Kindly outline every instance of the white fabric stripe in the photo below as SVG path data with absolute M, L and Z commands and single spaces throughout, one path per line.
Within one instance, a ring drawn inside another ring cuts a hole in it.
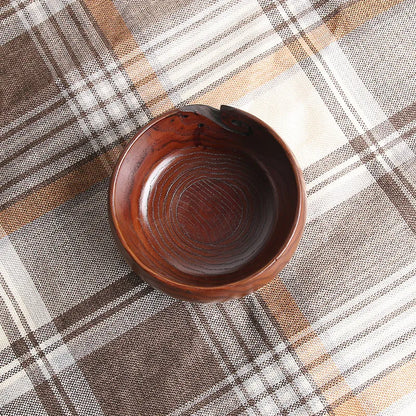
M 38 105 L 33 109 L 27 111 L 19 117 L 15 118 L 8 124 L 4 126 L 0 126 L 0 135 L 6 135 L 10 130 L 19 126 L 32 117 L 34 117 L 44 111 L 51 107 L 62 98 L 58 93 L 56 96 Z M 64 104 L 60 107 L 63 108 Z
M 51 317 L 29 274 L 21 261 L 10 240 L 7 236 L 0 240 L 0 271 L 10 291 L 18 305 L 30 329 L 34 330 L 50 322 Z M 75 364 L 75 361 L 65 344 L 50 352 L 45 358 L 40 358 L 35 361 L 37 365 L 47 380 L 62 370 Z M 21 369 L 18 373 L 1 383 L 0 390 L 0 404 L 4 405 L 29 390 L 33 387 L 24 369 Z M 100 409 L 95 397 L 91 392 L 90 401 L 79 408 L 83 412 L 88 409 Z M 9 298 L 9 311 L 14 311 L 15 315 L 14 319 L 16 324 L 20 329 L 21 335 L 25 335 L 26 332 Z M 48 343 L 56 342 L 61 338 L 58 334 L 39 346 L 46 347 Z M 8 371 L 17 360 L 16 360 L 2 370 Z M 84 378 L 81 377 L 77 382 L 87 384 Z M 32 355 L 36 352 L 36 349 L 34 346 L 31 350 Z M 47 369 L 45 359 L 51 368 Z M 2 292 L 2 295 L 8 298 L 6 294 Z M 72 390 L 68 386 L 67 391 Z M 101 411 L 95 414 L 102 414 Z
M 196 28 L 189 32 L 185 31 L 178 38 L 174 40 L 175 47 L 171 44 L 161 46 L 154 53 L 161 65 L 163 66 L 168 64 L 181 56 L 181 51 L 189 51 L 211 40 L 212 38 L 225 31 L 232 25 L 260 11 L 259 5 L 251 0 L 241 0 L 226 11 L 201 24 Z M 264 27 L 259 27 L 255 28 L 251 22 L 251 28 L 254 29 L 254 33 L 245 33 L 246 36 L 253 38 L 257 34 L 261 33 L 271 28 L 270 23 Z M 227 38 L 221 41 L 221 45 L 214 45 L 218 49 L 223 48 L 225 43 L 232 41 L 237 43 L 244 44 L 243 40 L 240 41 L 234 37 L 231 40 L 229 35 Z M 212 62 L 208 58 L 208 65 L 201 62 L 194 70 L 199 70 L 207 66 Z M 176 77 L 172 73 L 172 78 L 176 83 Z M 263 14 L 263 20 L 268 21 Z M 200 55 L 199 59 L 203 58 Z M 183 76 L 186 77 L 185 73 Z
M 330 183 L 326 186 L 311 195 L 308 196 L 308 205 L 307 222 L 311 221 L 324 214 L 336 206 L 344 202 L 373 184 L 379 178 L 374 178 L 364 164 L 356 168 Z M 385 152 L 390 157 L 390 161 L 397 167 L 411 159 L 413 154 L 407 144 L 403 142 L 400 142 Z M 392 167 L 388 165 L 381 155 L 378 155 L 374 158 L 384 167 L 384 173 L 392 172 Z M 406 188 L 402 190 L 410 201 L 414 199 Z M 329 172 L 321 176 L 319 181 L 314 180 L 315 186 L 321 182 Z M 393 179 L 400 188 L 404 188 L 394 177 Z M 338 170 L 338 166 L 331 170 L 332 174 Z M 312 188 L 307 186 L 307 190 Z M 355 157 L 348 160 L 352 161 Z M 345 167 L 344 164 L 338 165 Z
M 338 323 L 333 325 L 319 336 L 325 340 L 326 346 L 331 349 L 380 320 L 396 309 L 412 300 L 416 297 L 416 273 L 415 275 L 384 295 L 376 299 L 363 308 L 347 317 Z M 365 337 L 367 340 L 370 335 L 366 335 Z M 386 333 L 387 335 L 387 329 L 385 328 Z
M 23 9 L 23 11 L 31 16 L 32 22 L 30 28 L 25 27 L 27 31 L 47 20 L 49 17 L 45 11 L 41 1 L 39 0 L 32 0 Z M 13 25 L 13 31 L 9 30 L 2 30 L 2 35 L 0 38 L 0 46 L 12 40 L 25 32 L 24 28 L 17 25 Z M 75 2 L 77 0 L 48 0 L 48 3 L 51 3 L 53 14 L 57 13 L 68 5 Z M 15 8 L 20 7 L 19 4 L 22 1 L 12 1 L 11 6 Z
M 369 91 L 359 77 L 337 42 L 333 42 L 328 46 L 320 51 L 320 55 L 330 69 L 332 74 L 348 100 L 365 124 L 366 129 L 370 129 L 388 120 L 387 116 Z
M 387 155 L 396 168 L 412 158 L 413 153 L 407 144 L 403 142 L 400 142 L 391 148 L 386 150 Z M 331 169 L 307 184 L 306 187 L 307 192 L 324 181 L 334 176 L 339 172 L 355 163 L 359 162 L 360 160 L 359 156 L 355 154 L 347 160 Z M 377 143 L 381 147 L 385 147 L 400 136 L 402 133 L 395 131 Z M 375 152 L 376 150 L 375 146 L 371 145 L 366 152 Z M 391 170 L 389 166 L 388 171 Z
M 354 371 L 351 375 L 346 376 L 345 378 L 350 387 L 353 389 L 362 385 L 366 382 L 379 375 L 389 367 L 404 359 L 415 352 L 416 334 L 402 342 L 385 352 L 379 354 L 363 367 Z M 341 362 L 344 362 L 362 351 L 366 351 L 365 347 L 360 346 L 358 350 L 351 349 L 341 358 L 340 356 L 334 357 L 334 360 L 337 364 L 339 366 Z M 339 367 L 342 372 L 346 366 L 344 365 Z M 381 333 L 380 340 L 384 340 L 385 339 Z M 402 318 L 405 319 L 409 319 L 409 315 Z M 413 309 L 413 315 L 416 309 Z M 368 343 L 372 342 L 370 339 Z M 392 334 L 388 334 L 387 337 Z
M 0 297 L 3 301 L 4 302 L 9 314 L 13 321 L 14 326 L 15 325 L 21 336 L 23 336 L 27 333 L 24 327 L 19 318 L 17 311 L 15 310 L 14 306 L 8 296 L 1 284 L 0 285 Z
M 80 334 L 75 338 L 68 341 L 67 345 L 75 359 L 77 361 L 113 340 L 157 313 L 165 309 L 176 301 L 172 298 L 156 291 L 152 291 L 151 293 L 131 304 L 99 323 Z
M 40 344 L 40 348 L 44 351 L 52 345 L 54 349 L 60 342 L 62 337 L 70 334 L 74 331 L 90 322 L 94 319 L 102 315 L 122 302 L 130 298 L 142 290 L 146 283 L 142 283 L 127 293 L 119 297 L 114 301 L 95 311 L 86 317 L 79 320 L 74 324 L 69 327 L 59 335 L 55 335 L 46 340 Z M 16 359 L 0 368 L 0 377 L 17 367 L 21 365 L 19 361 L 16 357 Z M 30 352 L 33 356 L 37 354 L 36 348 L 32 348 Z M 53 344 L 57 344 L 54 347 Z
M 361 165 L 330 184 L 311 195 L 308 199 L 307 221 L 309 222 L 313 220 L 327 212 L 331 209 L 354 196 L 375 182 L 375 178 L 373 177 L 365 166 Z
M 22 395 L 34 388 L 33 387 L 32 383 L 23 369 L 17 373 L 0 384 L 0 408 L 11 402 Z
M 219 79 L 229 74 L 233 71 L 239 68 L 248 61 L 255 58 L 263 53 L 270 51 L 276 46 L 276 43 L 280 43 L 280 39 L 275 34 L 271 34 L 270 36 L 252 46 L 249 46 L 238 54 L 235 54 L 223 63 L 215 67 L 215 69 L 206 74 L 199 77 L 195 81 L 189 82 L 176 92 L 181 95 L 183 100 L 184 100 L 198 93 L 203 89 L 208 87 Z M 223 59 L 222 56 L 217 56 L 217 60 Z M 169 78 L 169 73 L 166 74 Z
M 339 103 L 343 110 L 345 114 L 349 119 L 359 134 L 363 134 L 364 130 L 356 118 L 352 113 L 347 104 L 336 87 L 317 56 L 313 52 L 305 42 L 305 41 L 299 38 L 299 42 L 307 53 L 311 56 L 309 58 L 314 63 L 322 76 L 326 82 L 330 90 Z M 289 18 L 287 14 L 282 5 L 279 4 L 277 8 L 285 20 L 288 22 Z M 292 32 L 294 34 L 298 33 L 298 30 L 294 24 L 290 22 L 288 25 Z
M 0 369 L 0 377 L 4 376 L 7 372 L 11 371 L 18 366 L 20 366 L 20 362 L 16 357 L 15 359 L 7 364 L 2 366 Z M 51 337 L 47 340 L 39 344 L 40 349 L 43 351 L 49 346 L 60 341 L 61 340 L 61 336 L 57 334 Z M 35 347 L 32 347 L 29 351 L 29 353 L 33 356 L 37 354 L 37 351 Z
M 207 391 L 201 394 L 169 414 L 168 416 L 179 416 L 186 411 L 214 393 L 223 387 L 227 385 L 236 383 L 236 377 L 242 377 L 254 371 L 253 365 L 260 367 L 264 366 L 271 358 L 273 354 L 278 354 L 284 351 L 286 347 L 283 343 L 279 343 L 270 351 L 263 353 L 256 357 L 252 363 L 248 363 L 229 375 Z M 261 370 L 265 376 L 268 370 L 269 370 L 270 364 Z M 275 383 L 277 384 L 283 378 L 278 378 Z M 192 307 L 186 306 L 193 314 Z
M 8 347 L 10 344 L 6 335 L 6 334 L 0 324 L 0 351 Z M 0 374 L 1 376 L 1 371 L 2 369 L 0 366 Z
M 359 294 L 352 299 L 337 308 L 313 323 L 305 330 L 301 331 L 294 336 L 290 338 L 290 342 L 294 343 L 307 336 L 313 331 L 319 331 L 320 328 L 336 318 L 345 314 L 352 308 L 388 286 L 416 269 L 416 261 L 411 263 L 384 279 L 365 291 Z
M 269 21 L 264 15 L 261 15 L 238 30 L 234 31 L 224 38 L 218 43 L 208 47 L 197 53 L 187 60 L 177 65 L 167 72 L 170 81 L 174 85 L 185 81 L 199 72 L 203 68 L 208 66 L 226 56 L 231 54 L 236 50 L 245 44 L 251 42 L 254 38 L 263 34 L 266 30 L 271 29 Z M 192 44 L 193 38 L 186 40 L 190 43 L 183 48 L 188 50 L 193 48 Z M 273 32 L 269 36 L 275 37 L 275 43 L 278 39 Z M 260 41 L 257 45 L 261 45 Z M 198 38 L 193 41 L 196 42 Z
M 18 303 L 21 310 L 31 330 L 34 330 L 47 323 L 52 319 L 35 285 L 8 237 L 5 237 L 0 240 L 0 251 L 2 255 L 0 259 L 0 271 L 4 278 L 9 289 Z
M 354 155 L 344 162 L 337 165 L 335 167 L 318 177 L 314 180 L 306 184 L 306 191 L 310 190 L 321 183 L 335 175 L 344 169 L 345 169 L 354 164 L 360 161 L 360 159 L 358 155 Z
M 145 52 L 152 47 L 162 42 L 167 39 L 176 35 L 176 34 L 186 32 L 189 27 L 193 24 L 197 23 L 203 19 L 211 13 L 218 11 L 222 8 L 226 7 L 227 8 L 232 7 L 239 2 L 234 0 L 217 0 L 214 5 L 205 7 L 201 12 L 189 17 L 186 21 L 180 24 L 176 25 L 170 29 L 156 36 L 152 37 L 152 39 L 145 43 L 141 43 L 141 50 Z M 136 55 L 136 53 L 132 51 L 133 55 L 128 55 L 124 56 L 122 62 L 130 59 Z

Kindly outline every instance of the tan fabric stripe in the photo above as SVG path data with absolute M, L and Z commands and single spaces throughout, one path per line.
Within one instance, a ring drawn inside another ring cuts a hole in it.
M 279 277 L 277 277 L 268 284 L 262 288 L 258 292 L 266 303 L 270 310 L 273 316 L 278 322 L 281 329 L 285 337 L 289 339 L 299 332 L 310 326 L 309 323 L 300 310 L 296 302 Z
M 6 234 L 10 234 L 21 227 L 76 196 L 85 191 L 95 184 L 108 177 L 108 172 L 104 166 L 114 166 L 123 146 L 119 145 L 78 168 L 35 192 L 18 201 L 14 204 L 0 212 L 0 223 L 3 227 Z
M 111 46 L 118 59 L 122 61 L 125 56 L 134 52 L 135 58 L 125 68 L 126 71 L 144 102 L 147 103 L 156 97 L 161 96 L 160 100 L 154 102 L 150 109 L 153 115 L 155 116 L 175 106 L 160 83 L 151 65 L 143 53 L 126 24 L 111 0 L 84 0 L 84 3 L 94 18 L 102 32 Z
M 312 52 L 308 53 L 304 48 L 298 49 L 299 53 L 295 58 L 289 49 L 295 50 L 294 47 L 300 40 L 295 38 L 291 43 L 259 61 L 255 62 L 243 71 L 235 75 L 212 90 L 194 100 L 195 103 L 207 104 L 217 107 L 224 103 L 235 101 L 253 90 L 270 81 L 293 66 L 300 60 L 307 58 Z M 361 0 L 341 10 L 325 23 L 310 31 L 305 35 L 311 40 L 318 51 L 323 49 L 333 42 L 341 38 L 362 24 L 404 0 Z
M 323 387 L 330 380 L 337 380 L 331 388 L 322 389 L 321 393 L 330 405 L 339 398 L 346 395 L 350 395 L 350 415 L 365 415 L 360 403 L 352 394 L 351 389 L 341 374 L 335 363 L 329 355 L 319 337 L 310 329 L 310 334 L 306 343 L 297 344 L 293 344 L 295 353 L 314 381 L 318 388 Z M 289 341 L 297 333 L 309 327 L 309 322 L 301 311 L 296 302 L 279 277 L 276 277 L 273 281 L 263 288 L 258 291 L 269 308 L 272 314 L 278 323 L 284 335 Z M 308 364 L 321 357 L 325 357 L 322 363 L 311 368 Z
M 355 396 L 366 405 L 367 415 L 375 415 L 379 413 L 407 394 L 416 389 L 416 358 L 404 364 L 375 382 Z M 349 411 L 351 398 L 340 405 L 335 410 L 335 416 L 352 415 Z M 394 389 L 390 388 L 394 385 Z

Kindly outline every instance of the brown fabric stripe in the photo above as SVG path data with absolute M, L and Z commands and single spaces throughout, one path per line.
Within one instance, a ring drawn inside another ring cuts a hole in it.
M 108 177 L 108 173 L 104 167 L 107 163 L 114 165 L 121 151 L 121 144 L 114 148 L 71 171 L 65 175 L 31 193 L 0 212 L 0 222 L 6 234 L 10 234 L 23 226 L 78 195 Z
M 62 97 L 48 107 L 30 117 L 29 117 L 17 126 L 10 129 L 7 133 L 0 136 L 0 143 L 8 137 L 10 137 L 17 133 L 22 129 L 32 124 L 46 116 L 49 113 L 57 109 L 65 104 L 66 100 Z
M 415 121 L 416 119 L 416 101 L 410 105 L 401 110 L 389 118 L 389 120 L 396 129 L 398 130 L 410 123 Z
M 283 336 L 289 339 L 299 332 L 309 327 L 310 324 L 300 310 L 296 302 L 287 289 L 281 280 L 278 276 L 270 282 L 270 283 L 259 290 L 258 292 L 261 297 L 270 310 L 274 318 L 278 323 Z
M 33 387 L 36 393 L 44 408 L 48 415 L 53 416 L 66 416 L 67 414 L 62 407 L 51 388 L 50 385 L 53 381 L 45 381 Z
M 151 293 L 154 289 L 147 285 L 140 291 L 131 297 L 121 302 L 107 311 L 93 319 L 89 321 L 75 330 L 62 337 L 63 342 L 67 343 L 71 340 L 77 337 L 82 333 L 104 321 L 108 318 L 141 298 L 146 296 Z
M 103 113 L 105 114 L 107 123 L 114 123 L 107 109 L 94 90 L 94 83 L 88 80 L 88 75 L 77 55 L 73 50 L 71 45 L 56 18 L 53 14 L 48 20 L 55 29 L 72 61 L 78 69 L 90 90 L 95 97 Z M 77 101 L 74 93 L 70 93 L 74 99 L 73 101 L 82 115 L 82 119 L 89 127 L 90 131 L 94 131 L 89 120 L 86 116 L 86 112 Z M 84 36 L 84 41 L 94 53 L 94 48 L 91 44 L 90 40 Z M 70 89 L 70 85 L 65 81 L 65 77 L 61 72 L 61 81 L 65 83 L 68 92 Z M 79 30 L 81 25 L 77 19 L 73 21 Z M 54 66 L 56 71 L 58 69 L 59 65 L 55 60 L 56 64 Z M 74 14 L 71 15 L 71 10 L 69 6 L 68 12 L 72 18 Z M 44 49 L 47 49 L 46 42 L 44 42 Z M 51 53 L 51 60 L 53 58 Z M 115 89 L 117 95 L 117 88 L 116 90 Z
M 124 141 L 123 138 L 121 142 L 118 140 L 95 151 L 93 151 L 82 159 L 58 172 L 42 182 L 35 185 L 31 188 L 27 189 L 16 196 L 12 197 L 2 204 L 0 204 L 0 212 L 8 208 L 27 196 L 32 194 L 69 173 L 81 167 L 85 164 L 93 160 L 102 155 L 108 154 L 109 151 L 117 148 L 119 149 L 118 154 L 119 155 L 124 145 Z M 116 162 L 118 156 L 107 160 L 107 167 L 102 167 L 110 172 Z
M 59 332 L 63 332 L 76 323 L 125 294 L 136 287 L 142 282 L 139 277 L 132 272 L 129 273 L 85 300 L 79 303 L 59 316 L 53 319 L 54 324 Z
M 377 180 L 377 183 L 397 209 L 402 217 L 406 222 L 411 230 L 416 234 L 416 210 L 409 200 L 393 179 L 391 173 L 387 173 Z

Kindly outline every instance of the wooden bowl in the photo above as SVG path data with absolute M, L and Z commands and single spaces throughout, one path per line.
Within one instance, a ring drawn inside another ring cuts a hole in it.
M 126 259 L 135 272 L 152 286 L 180 299 L 204 302 L 217 302 L 246 295 L 266 284 L 286 265 L 298 245 L 305 223 L 306 204 L 304 183 L 301 171 L 288 147 L 272 129 L 256 117 L 235 108 L 224 106 L 219 110 L 203 105 L 191 105 L 157 117 L 139 131 L 126 147 L 117 164 L 112 176 L 109 194 L 109 211 L 114 235 Z

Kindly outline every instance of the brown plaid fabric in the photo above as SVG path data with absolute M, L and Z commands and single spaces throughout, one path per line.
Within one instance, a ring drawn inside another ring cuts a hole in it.
M 5 416 L 48 415 L 169 416 L 192 415 L 299 415 L 416 415 L 416 8 L 413 0 L 52 0 L 0 0 L 0 414 Z M 258 115 L 276 129 L 292 148 L 304 170 L 308 196 L 308 218 L 304 236 L 292 261 L 270 285 L 244 299 L 218 304 L 201 305 L 178 301 L 150 288 L 131 272 L 117 250 L 109 230 L 106 205 L 108 178 L 122 147 L 138 128 L 167 109 L 192 103 L 229 104 Z

